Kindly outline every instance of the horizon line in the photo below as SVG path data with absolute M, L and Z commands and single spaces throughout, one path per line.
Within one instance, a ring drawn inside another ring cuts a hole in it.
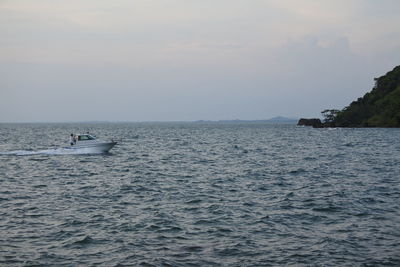
M 227 122 L 289 122 L 299 120 L 299 118 L 279 116 L 268 119 L 231 119 L 209 120 L 204 119 L 194 120 L 148 120 L 141 121 L 119 120 L 99 120 L 77 121 L 0 121 L 0 124 L 22 124 L 26 123 L 27 124 L 31 123 L 33 124 L 38 123 L 36 124 L 45 123 L 67 123 L 65 124 L 74 123 L 80 124 L 83 123 L 199 123 L 203 122 L 205 123 L 210 122 L 208 123 Z

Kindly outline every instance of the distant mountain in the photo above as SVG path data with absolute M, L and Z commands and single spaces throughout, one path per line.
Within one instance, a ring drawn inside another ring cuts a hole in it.
M 267 122 L 274 123 L 295 123 L 297 122 L 297 118 L 289 118 L 281 116 L 276 116 L 278 117 L 274 117 L 268 120 L 266 120 Z

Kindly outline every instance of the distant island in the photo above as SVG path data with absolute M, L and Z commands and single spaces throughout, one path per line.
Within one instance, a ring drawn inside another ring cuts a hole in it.
M 295 118 L 290 118 L 281 116 L 277 116 L 270 119 L 260 120 L 238 120 L 240 119 L 232 120 L 220 120 L 216 121 L 204 120 L 194 121 L 197 123 L 260 123 L 279 124 L 297 124 L 295 123 L 299 120 Z
M 318 128 L 327 127 L 400 127 L 400 66 L 396 66 L 393 70 L 378 78 L 375 78 L 375 84 L 374 88 L 363 96 L 354 101 L 348 106 L 341 110 L 329 109 L 322 111 L 323 121 L 319 119 L 305 119 L 303 118 L 298 121 L 298 125 L 311 126 Z

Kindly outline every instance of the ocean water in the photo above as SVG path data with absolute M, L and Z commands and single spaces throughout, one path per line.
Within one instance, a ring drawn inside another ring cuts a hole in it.
M 256 123 L 84 123 L 78 124 L 0 124 L 0 266 L 293 266 L 400 266 L 400 129 L 315 129 L 290 125 L 271 125 Z M 69 134 L 89 131 L 104 139 L 116 138 L 120 143 L 107 154 L 70 154 L 61 148 L 67 144 Z

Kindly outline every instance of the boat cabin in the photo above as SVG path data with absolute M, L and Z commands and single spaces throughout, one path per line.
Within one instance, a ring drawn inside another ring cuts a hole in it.
M 93 140 L 97 139 L 93 136 L 88 134 L 79 134 L 81 135 L 77 135 L 77 141 L 83 141 Z

